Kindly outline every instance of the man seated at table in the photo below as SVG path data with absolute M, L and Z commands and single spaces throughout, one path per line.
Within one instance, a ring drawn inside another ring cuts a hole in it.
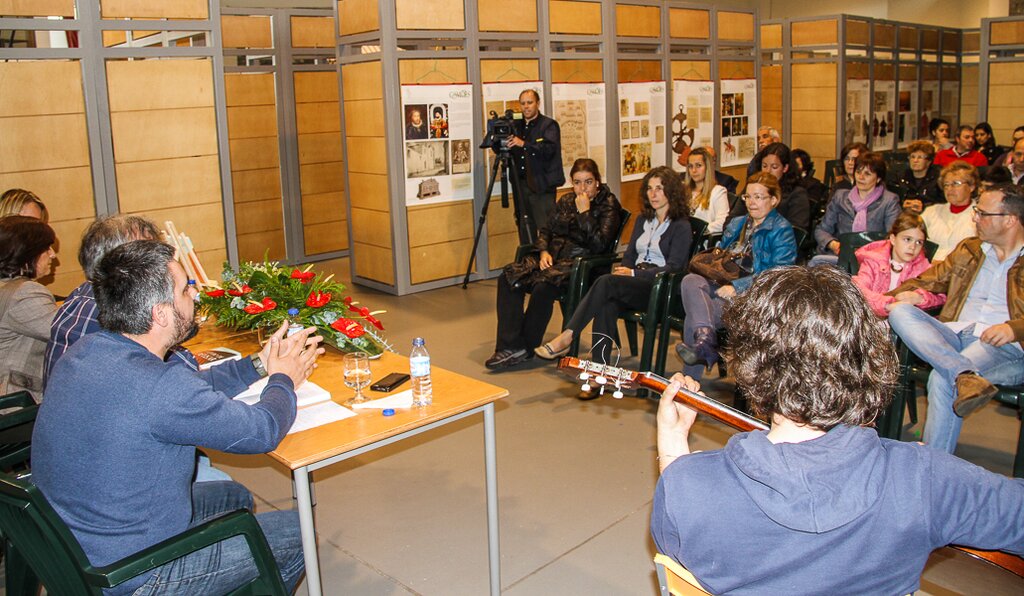
M 259 402 L 251 406 L 231 400 L 185 367 L 165 365 L 166 351 L 194 332 L 194 291 L 171 246 L 155 241 L 138 239 L 110 250 L 96 269 L 93 281 L 101 331 L 82 338 L 61 358 L 52 371 L 34 429 L 32 449 L 33 480 L 77 538 L 92 565 L 106 565 L 226 512 L 254 506 L 250 492 L 235 482 L 193 483 L 196 445 L 236 453 L 264 453 L 277 447 L 296 417 L 296 387 L 307 379 L 321 350 L 308 328 L 284 340 L 284 324 L 260 354 L 270 378 Z M 225 593 L 255 577 L 256 570 L 243 537 L 235 537 L 184 557 L 116 587 L 111 594 L 130 593 L 145 584 L 148 590 L 180 590 L 192 593 Z M 297 513 L 277 510 L 257 516 L 289 590 L 295 587 L 304 568 Z M 245 387 L 258 379 L 258 373 L 240 368 L 235 384 Z
M 986 404 L 998 392 L 993 383 L 1024 384 L 1024 235 L 1024 188 L 1000 184 L 983 192 L 973 211 L 978 236 L 965 239 L 941 261 L 889 293 L 897 298 L 898 303 L 890 312 L 889 323 L 898 335 L 917 356 L 932 366 L 927 389 L 929 405 L 923 438 L 927 445 L 952 453 L 955 448 L 964 417 Z M 922 299 L 914 290 L 919 288 L 948 297 L 937 319 L 915 307 Z
M 953 456 L 917 444 L 880 438 L 872 426 L 888 405 L 898 376 L 898 361 L 892 343 L 848 275 L 832 268 L 779 267 L 763 273 L 725 308 L 724 320 L 730 337 L 729 368 L 754 411 L 771 421 L 771 429 L 733 435 L 724 449 L 691 454 L 687 440 L 697 412 L 672 400 L 680 387 L 699 392 L 697 381 L 677 374 L 661 397 L 657 417 L 657 445 L 662 472 L 653 501 L 652 534 L 659 550 L 684 565 L 712 594 L 912 594 L 920 585 L 920 575 L 932 550 L 952 543 L 1024 554 L 1024 527 L 1019 518 L 1024 502 L 1024 481 L 994 474 Z

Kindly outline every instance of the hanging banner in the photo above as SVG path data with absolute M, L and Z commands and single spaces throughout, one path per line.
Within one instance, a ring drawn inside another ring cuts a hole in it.
M 721 148 L 719 152 L 720 166 L 724 167 L 748 164 L 757 150 L 756 136 L 758 127 L 757 118 L 757 110 L 756 79 L 726 79 L 721 81 L 721 102 L 720 122 Z
M 895 133 L 894 126 L 894 110 L 896 86 L 895 81 L 875 81 L 872 108 L 872 140 L 871 147 L 873 151 L 880 151 L 891 150 L 894 146 Z
M 402 85 L 401 90 L 404 130 L 405 201 L 407 205 L 419 205 L 473 199 L 472 157 L 475 148 L 473 125 L 473 96 L 471 84 L 451 85 Z
M 870 86 L 868 79 L 849 79 L 847 83 L 846 96 L 846 115 L 844 127 L 844 146 L 856 142 L 867 144 L 871 133 L 871 123 L 870 98 L 869 94 Z
M 607 172 L 605 88 L 605 83 L 560 83 L 552 85 L 553 107 L 553 117 L 560 125 L 562 161 L 567 185 L 571 179 L 569 172 L 576 159 L 589 158 L 595 161 L 602 172 Z
M 713 81 L 674 80 L 672 106 L 674 106 L 671 125 L 671 143 L 674 169 L 681 172 L 686 170 L 686 159 L 691 149 L 699 147 L 713 147 L 715 122 L 714 117 L 715 85 Z
M 899 111 L 896 129 L 897 147 L 904 148 L 914 140 L 918 126 L 917 112 L 918 98 L 918 81 L 900 81 L 899 85 L 898 106 Z
M 544 103 L 543 84 L 539 81 L 519 81 L 517 82 L 498 82 L 482 84 L 483 106 L 483 118 L 484 128 L 481 132 L 482 136 L 486 131 L 486 125 L 492 111 L 499 117 L 505 116 L 507 111 L 511 111 L 513 119 L 521 121 L 522 116 L 519 98 L 522 92 L 529 89 L 535 91 L 540 99 L 539 104 L 541 113 L 544 113 Z M 493 154 L 489 149 L 484 152 L 487 175 L 490 176 Z
M 921 106 L 922 112 L 919 120 L 916 139 L 929 139 L 929 124 L 931 119 L 939 117 L 940 109 L 939 100 L 940 102 L 939 81 L 924 81 L 921 86 Z
M 665 132 L 666 86 L 664 81 L 622 83 L 618 84 L 619 109 L 621 180 L 626 181 L 642 179 L 647 172 L 654 167 L 665 165 Z

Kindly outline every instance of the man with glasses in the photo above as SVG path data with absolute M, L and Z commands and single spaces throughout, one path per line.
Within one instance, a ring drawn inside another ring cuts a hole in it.
M 899 303 L 891 310 L 889 321 L 893 329 L 916 355 L 932 366 L 927 388 L 929 405 L 923 439 L 929 446 L 953 453 L 964 417 L 985 405 L 998 391 L 993 383 L 1024 384 L 1024 254 L 1024 189 L 1010 185 L 998 185 L 983 193 L 973 211 L 978 236 L 965 239 L 940 263 L 935 264 L 917 278 L 906 282 L 891 292 Z M 914 306 L 920 299 L 917 289 L 947 294 L 947 302 L 936 319 Z
M 974 149 L 975 145 L 974 134 L 974 127 L 969 125 L 960 125 L 954 145 L 937 153 L 934 160 L 935 165 L 943 167 L 957 160 L 965 161 L 976 167 L 988 167 L 988 159 L 982 154 Z

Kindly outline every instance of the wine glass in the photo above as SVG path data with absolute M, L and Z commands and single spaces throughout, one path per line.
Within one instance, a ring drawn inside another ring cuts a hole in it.
M 361 403 L 368 401 L 363 395 L 361 390 L 371 383 L 371 373 L 368 354 L 364 352 L 352 352 L 344 355 L 343 362 L 344 367 L 343 372 L 345 386 L 355 389 L 355 395 L 345 403 L 349 405 Z

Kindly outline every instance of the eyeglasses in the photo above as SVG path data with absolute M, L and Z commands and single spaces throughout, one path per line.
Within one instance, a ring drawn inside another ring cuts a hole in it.
M 1001 212 L 997 213 L 995 212 L 991 213 L 983 211 L 976 206 L 972 207 L 975 216 L 980 217 L 1003 216 L 1010 215 L 1009 213 Z
M 763 202 L 767 201 L 774 196 L 772 195 L 759 195 L 743 194 L 741 198 L 746 202 L 754 201 Z
M 596 179 L 592 178 L 584 180 L 573 180 L 573 185 L 592 186 L 596 184 Z
M 959 180 L 954 181 L 946 182 L 941 185 L 945 189 L 954 188 L 958 188 L 965 185 L 969 184 L 969 181 Z

